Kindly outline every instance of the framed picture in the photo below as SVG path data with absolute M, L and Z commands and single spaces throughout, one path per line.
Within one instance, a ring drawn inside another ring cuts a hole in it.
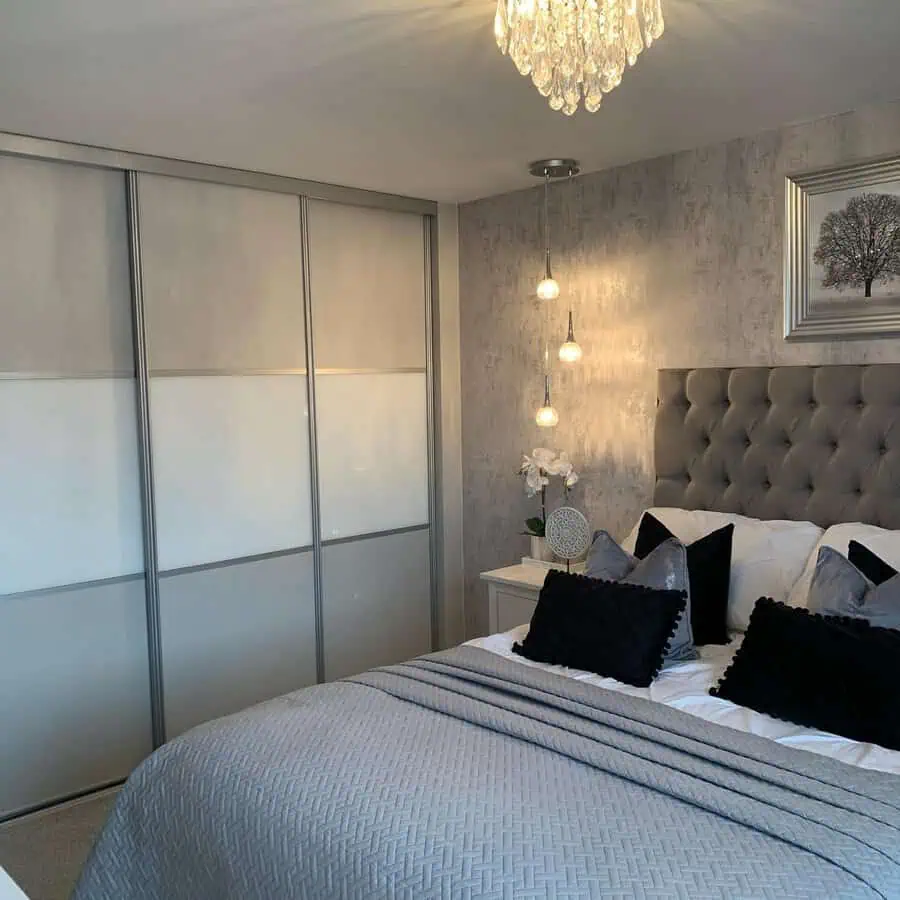
M 789 340 L 829 340 L 845 338 L 900 336 L 900 155 L 786 177 L 784 337 Z

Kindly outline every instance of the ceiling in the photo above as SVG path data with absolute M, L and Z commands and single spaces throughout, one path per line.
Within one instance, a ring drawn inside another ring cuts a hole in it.
M 0 5 L 0 130 L 235 166 L 446 201 L 464 201 L 530 185 L 525 163 L 537 157 L 574 155 L 590 171 L 900 97 L 900 3 L 896 0 L 662 0 L 668 28 L 594 115 L 581 111 L 571 120 L 551 111 L 530 83 L 497 51 L 491 30 L 495 0 L 1 0 Z

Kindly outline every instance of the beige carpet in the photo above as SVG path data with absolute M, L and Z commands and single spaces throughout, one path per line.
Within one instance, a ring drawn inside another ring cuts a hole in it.
M 112 789 L 7 823 L 0 826 L 0 863 L 25 892 L 30 900 L 68 900 L 79 873 L 100 829 L 105 823 L 118 789 Z

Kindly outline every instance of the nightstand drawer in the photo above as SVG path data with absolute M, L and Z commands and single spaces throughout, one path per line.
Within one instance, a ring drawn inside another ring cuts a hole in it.
M 510 592 L 498 587 L 496 594 L 497 614 L 496 631 L 504 632 L 522 624 L 529 623 L 536 607 L 537 599 L 537 594 L 531 595 Z

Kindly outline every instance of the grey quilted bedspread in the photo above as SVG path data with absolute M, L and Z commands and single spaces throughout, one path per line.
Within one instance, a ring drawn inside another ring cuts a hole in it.
M 157 751 L 129 779 L 83 873 L 74 897 L 80 900 L 252 900 L 256 898 L 569 898 L 900 898 L 900 778 L 854 768 L 708 723 L 662 706 L 579 683 L 467 646 L 345 680 L 297 692 L 193 730 Z

